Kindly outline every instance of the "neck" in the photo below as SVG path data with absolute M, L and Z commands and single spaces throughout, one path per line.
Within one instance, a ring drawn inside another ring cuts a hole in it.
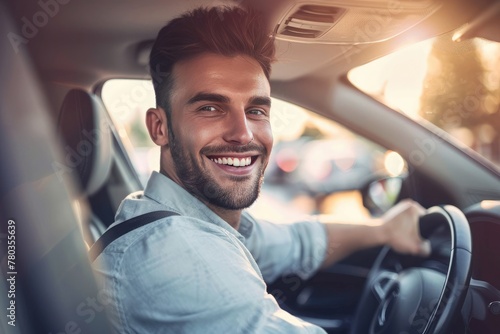
M 213 205 L 201 198 L 191 193 L 195 197 L 203 203 L 212 211 L 235 229 L 238 230 L 240 222 L 242 210 L 230 210 L 226 209 Z M 160 173 L 171 179 L 185 189 L 186 189 L 180 181 L 175 178 L 171 177 L 167 171 L 162 167 L 160 167 Z

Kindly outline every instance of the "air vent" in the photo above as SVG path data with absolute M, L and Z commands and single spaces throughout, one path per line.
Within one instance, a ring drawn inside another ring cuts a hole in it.
M 284 7 L 276 26 L 275 33 L 276 40 L 298 43 L 319 44 L 354 45 L 374 43 L 390 39 L 408 30 L 424 20 L 435 12 L 441 7 L 444 0 L 398 0 L 396 5 L 393 0 L 306 0 L 294 0 L 290 7 Z
M 290 14 L 278 28 L 278 34 L 294 37 L 314 39 L 324 34 L 331 29 L 341 16 L 345 13 L 345 9 L 336 7 L 315 5 L 302 5 Z

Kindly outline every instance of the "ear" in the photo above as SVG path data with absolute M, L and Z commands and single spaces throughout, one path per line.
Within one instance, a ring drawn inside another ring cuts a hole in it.
M 161 108 L 150 108 L 146 113 L 146 125 L 148 129 L 149 135 L 153 142 L 159 146 L 164 146 L 169 143 L 167 122 L 168 122 L 165 111 Z

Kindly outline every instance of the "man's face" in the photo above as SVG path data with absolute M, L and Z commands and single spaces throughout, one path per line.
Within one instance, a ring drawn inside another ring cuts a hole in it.
M 170 149 L 162 159 L 169 176 L 199 199 L 210 205 L 229 210 L 238 210 L 250 206 L 257 198 L 272 146 L 272 135 L 270 123 L 270 86 L 259 64 L 254 60 L 245 56 L 226 57 L 207 53 L 176 64 L 173 71 L 174 83 L 170 101 L 172 113 L 170 121 L 169 142 Z

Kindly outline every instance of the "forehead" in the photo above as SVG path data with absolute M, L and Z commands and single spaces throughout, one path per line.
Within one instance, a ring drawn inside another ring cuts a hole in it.
M 173 72 L 174 82 L 173 97 L 189 99 L 191 96 L 200 92 L 207 92 L 223 94 L 234 98 L 259 95 L 260 96 L 270 96 L 270 86 L 262 68 L 257 61 L 247 56 L 237 55 L 239 56 L 229 57 L 209 53 L 205 53 L 195 57 L 179 62 L 174 65 Z

